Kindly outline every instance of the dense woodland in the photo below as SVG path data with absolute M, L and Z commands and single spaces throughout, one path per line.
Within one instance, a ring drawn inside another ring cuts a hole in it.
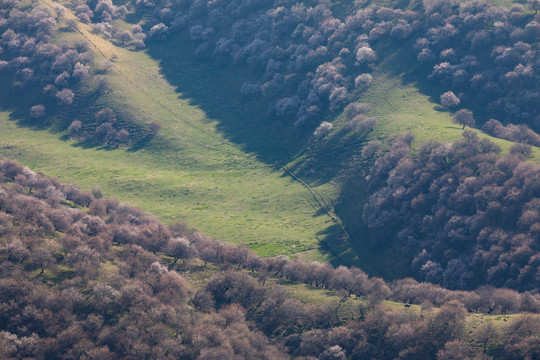
M 443 285 L 448 288 L 474 288 L 483 284 L 526 290 L 538 289 L 537 259 L 540 224 L 539 204 L 540 198 L 540 167 L 525 160 L 530 153 L 528 145 L 516 144 L 505 157 L 497 156 L 501 149 L 486 139 L 479 139 L 475 132 L 464 130 L 462 140 L 452 144 L 441 144 L 434 142 L 424 144 L 413 154 L 410 147 L 412 136 L 405 136 L 395 139 L 389 152 L 377 160 L 368 178 L 371 196 L 365 207 L 364 220 L 373 233 L 372 238 L 387 246 L 397 246 L 406 254 L 416 273 L 422 279 Z
M 540 55 L 538 51 L 540 28 L 537 15 L 538 1 L 530 0 L 528 7 L 516 3 L 509 9 L 477 1 L 462 3 L 450 0 L 410 1 L 398 9 L 362 2 L 351 4 L 335 4 L 327 0 L 298 2 L 282 0 L 224 1 L 162 1 L 139 0 L 127 3 L 151 19 L 145 31 L 151 41 L 162 41 L 176 34 L 183 34 L 197 44 L 195 56 L 198 61 L 207 61 L 217 67 L 230 63 L 248 66 L 255 76 L 238 90 L 247 97 L 261 97 L 266 100 L 269 112 L 279 118 L 289 119 L 297 126 L 316 127 L 329 111 L 340 110 L 359 91 L 370 85 L 372 78 L 371 73 L 378 60 L 377 48 L 388 42 L 413 48 L 421 65 L 418 77 L 430 68 L 428 79 L 440 85 L 442 105 L 456 110 L 464 106 L 472 108 L 483 123 L 492 117 L 504 123 L 527 125 L 536 130 L 540 130 L 540 110 L 537 105 L 540 100 Z M 131 33 L 115 29 L 114 18 L 126 12 L 125 6 L 115 7 L 110 0 L 73 2 L 73 7 L 81 20 L 94 23 L 95 30 L 130 46 L 142 47 L 146 36 L 140 26 L 134 26 Z
M 405 358 L 410 359 L 500 358 L 513 359 L 539 355 L 536 342 L 540 333 L 540 322 L 536 315 L 516 316 L 506 323 L 487 321 L 475 327 L 473 336 L 465 331 L 471 312 L 540 312 L 540 296 L 532 294 L 485 287 L 474 292 L 453 291 L 408 279 L 387 283 L 377 278 L 370 278 L 360 270 L 285 258 L 260 258 L 244 247 L 217 242 L 182 224 L 165 226 L 153 217 L 111 199 L 101 199 L 99 192 L 85 193 L 72 186 L 39 175 L 8 160 L 0 160 L 0 352 L 3 358 L 23 359 L 194 359 L 281 359 L 291 357 L 310 359 L 378 358 L 383 359 Z M 305 304 L 290 296 L 286 287 L 274 282 L 282 277 L 309 284 L 316 288 L 339 290 L 339 300 L 324 304 Z M 420 311 L 385 306 L 385 298 L 423 306 Z M 204 271 L 211 273 L 195 284 L 188 279 Z M 349 302 L 346 313 L 339 309 Z

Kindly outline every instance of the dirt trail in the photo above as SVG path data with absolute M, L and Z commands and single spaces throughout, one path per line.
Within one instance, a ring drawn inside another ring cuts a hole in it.
M 289 169 L 286 165 L 280 164 L 280 167 L 290 176 L 296 181 L 305 187 L 312 195 L 317 204 L 324 210 L 327 214 L 336 224 L 340 226 L 346 239 L 350 239 L 350 236 L 345 227 L 341 219 L 327 204 L 322 197 L 322 196 L 305 181 Z

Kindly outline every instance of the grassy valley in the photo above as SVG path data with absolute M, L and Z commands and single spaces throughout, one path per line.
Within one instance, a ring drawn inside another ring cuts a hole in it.
M 89 190 L 99 185 L 106 195 L 120 198 L 154 214 L 165 222 L 184 221 L 222 240 L 247 244 L 262 255 L 306 253 L 308 257 L 322 259 L 330 249 L 335 262 L 360 264 L 369 268 L 370 255 L 362 260 L 363 228 L 357 220 L 361 213 L 360 201 L 349 202 L 349 191 L 358 192 L 367 163 L 360 159 L 361 147 L 369 140 L 381 140 L 384 145 L 389 137 L 409 131 L 414 133 L 418 143 L 435 138 L 442 142 L 459 140 L 462 132 L 461 127 L 452 123 L 450 114 L 434 102 L 437 90 L 421 79 L 424 74 L 416 70 L 414 55 L 406 46 L 395 52 L 397 43 L 382 41 L 376 48 L 383 60 L 373 72 L 373 84 L 366 90 L 358 90 L 353 94 L 355 101 L 371 104 L 370 114 L 379 120 L 375 130 L 365 135 L 347 129 L 345 116 L 339 112 L 329 114 L 335 128 L 323 139 L 314 139 L 309 132 L 293 129 L 289 124 L 277 122 L 270 116 L 264 103 L 243 98 L 237 88 L 251 76 L 236 65 L 228 65 L 217 69 L 206 62 L 198 63 L 193 55 L 194 43 L 181 34 L 143 51 L 127 50 L 90 31 L 90 26 L 77 21 L 78 32 L 60 31 L 60 37 L 69 41 L 83 37 L 90 43 L 98 64 L 107 59 L 114 64 L 108 75 L 111 89 L 89 109 L 81 108 L 77 117 L 92 119 L 95 109 L 105 106 L 120 109 L 136 123 L 156 122 L 162 126 L 160 134 L 144 147 L 133 151 L 104 149 L 62 140 L 66 133 L 17 126 L 17 119 L 4 113 L 2 122 L 3 132 L 15 135 L 2 137 L 2 153 L 47 174 L 78 184 Z M 482 137 L 488 137 L 507 152 L 512 142 L 490 137 L 479 132 Z M 345 236 L 352 236 L 352 242 L 340 241 Z M 66 19 L 76 19 L 68 10 Z M 540 157 L 538 149 L 534 149 L 534 158 Z M 53 7 L 55 3 L 47 0 L 47 6 Z
M 102 360 L 133 359 L 297 359 L 301 360 L 394 359 L 540 359 L 540 134 L 540 0 L 519 4 L 501 0 L 495 4 L 450 0 L 398 1 L 178 0 L 0 0 L 0 359 Z
M 94 48 L 99 63 L 101 55 L 111 59 L 115 53 L 114 68 L 109 76 L 112 90 L 97 103 L 123 109 L 139 122 L 155 121 L 163 126 L 161 134 L 143 149 L 134 151 L 87 148 L 74 142 L 61 140 L 63 133 L 17 126 L 17 119 L 9 118 L 9 113 L 2 113 L 2 154 L 49 175 L 78 184 L 87 191 L 99 185 L 106 195 L 120 198 L 156 215 L 166 222 L 185 221 L 220 239 L 250 245 L 262 255 L 289 254 L 307 252 L 310 258 L 322 258 L 324 251 L 319 251 L 319 238 L 340 235 L 333 228 L 333 220 L 325 214 L 307 189 L 286 174 L 279 166 L 279 158 L 269 162 L 260 160 L 258 154 L 244 150 L 242 145 L 233 143 L 220 131 L 218 120 L 207 117 L 205 111 L 169 85 L 162 75 L 156 62 L 143 52 L 134 52 L 116 47 L 108 41 L 90 33 L 86 25 L 78 24 L 81 32 L 98 48 Z M 252 132 L 256 139 L 270 139 L 262 133 Z M 88 109 L 81 109 L 81 115 L 90 117 L 94 114 Z M 80 36 L 66 33 L 67 38 Z

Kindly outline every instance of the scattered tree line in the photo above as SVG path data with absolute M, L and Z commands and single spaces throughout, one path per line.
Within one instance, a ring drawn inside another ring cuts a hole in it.
M 218 242 L 182 224 L 166 226 L 147 214 L 111 199 L 103 199 L 99 190 L 87 194 L 54 179 L 43 177 L 11 161 L 0 159 L 0 357 L 10 359 L 106 359 L 129 358 L 170 359 L 280 359 L 288 357 L 310 359 L 381 358 L 442 359 L 479 357 L 514 359 L 538 355 L 535 340 L 540 333 L 540 320 L 533 314 L 516 317 L 504 325 L 488 322 L 475 329 L 472 343 L 466 332 L 467 310 L 506 313 L 518 311 L 540 312 L 540 297 L 529 292 L 521 294 L 509 289 L 483 288 L 473 292 L 446 290 L 438 286 L 409 279 L 387 283 L 377 278 L 369 278 L 362 270 L 285 258 L 260 258 L 245 247 Z M 340 299 L 328 304 L 305 304 L 293 298 L 272 280 L 281 277 L 336 291 Z M 392 310 L 380 303 L 384 298 L 423 305 L 420 313 L 401 308 Z M 202 284 L 192 285 L 185 278 L 189 273 L 213 269 L 219 270 Z M 345 301 L 352 302 L 346 316 L 340 309 Z M 357 301 L 347 300 L 355 294 Z
M 531 130 L 527 125 L 523 124 L 517 125 L 513 124 L 504 125 L 495 119 L 491 119 L 483 125 L 482 130 L 491 135 L 500 138 L 516 142 L 530 145 L 540 147 L 540 135 Z

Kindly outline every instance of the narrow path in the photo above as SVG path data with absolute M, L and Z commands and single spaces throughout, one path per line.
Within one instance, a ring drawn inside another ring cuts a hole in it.
M 214 139 L 218 143 L 222 143 L 223 139 L 201 128 L 190 122 L 183 120 L 181 115 L 176 112 L 165 105 L 149 93 L 137 83 L 133 81 L 120 70 L 114 63 L 102 50 L 99 46 L 90 39 L 88 35 L 77 26 L 69 26 L 75 31 L 79 33 L 105 60 L 109 61 L 112 67 L 121 77 L 145 96 L 150 99 L 159 106 L 174 117 L 182 121 L 192 127 L 198 130 L 206 133 L 206 135 Z M 218 149 L 200 141 L 193 137 L 186 134 L 181 135 L 189 139 L 194 143 L 209 150 L 216 151 L 223 151 L 233 156 L 237 156 L 241 154 L 225 149 Z M 70 10 L 66 8 L 65 18 L 69 13 L 69 17 L 79 23 L 78 19 Z M 54 11 L 54 6 L 55 2 L 51 0 L 43 0 L 47 5 L 50 8 Z M 254 155 L 244 154 L 246 158 L 250 158 Z
M 306 188 L 312 195 L 316 202 L 326 213 L 336 224 L 340 226 L 346 239 L 350 239 L 350 236 L 345 227 L 341 219 L 327 204 L 322 197 L 322 196 L 305 181 L 290 170 L 287 166 L 283 164 L 278 165 L 290 176 L 296 181 Z

